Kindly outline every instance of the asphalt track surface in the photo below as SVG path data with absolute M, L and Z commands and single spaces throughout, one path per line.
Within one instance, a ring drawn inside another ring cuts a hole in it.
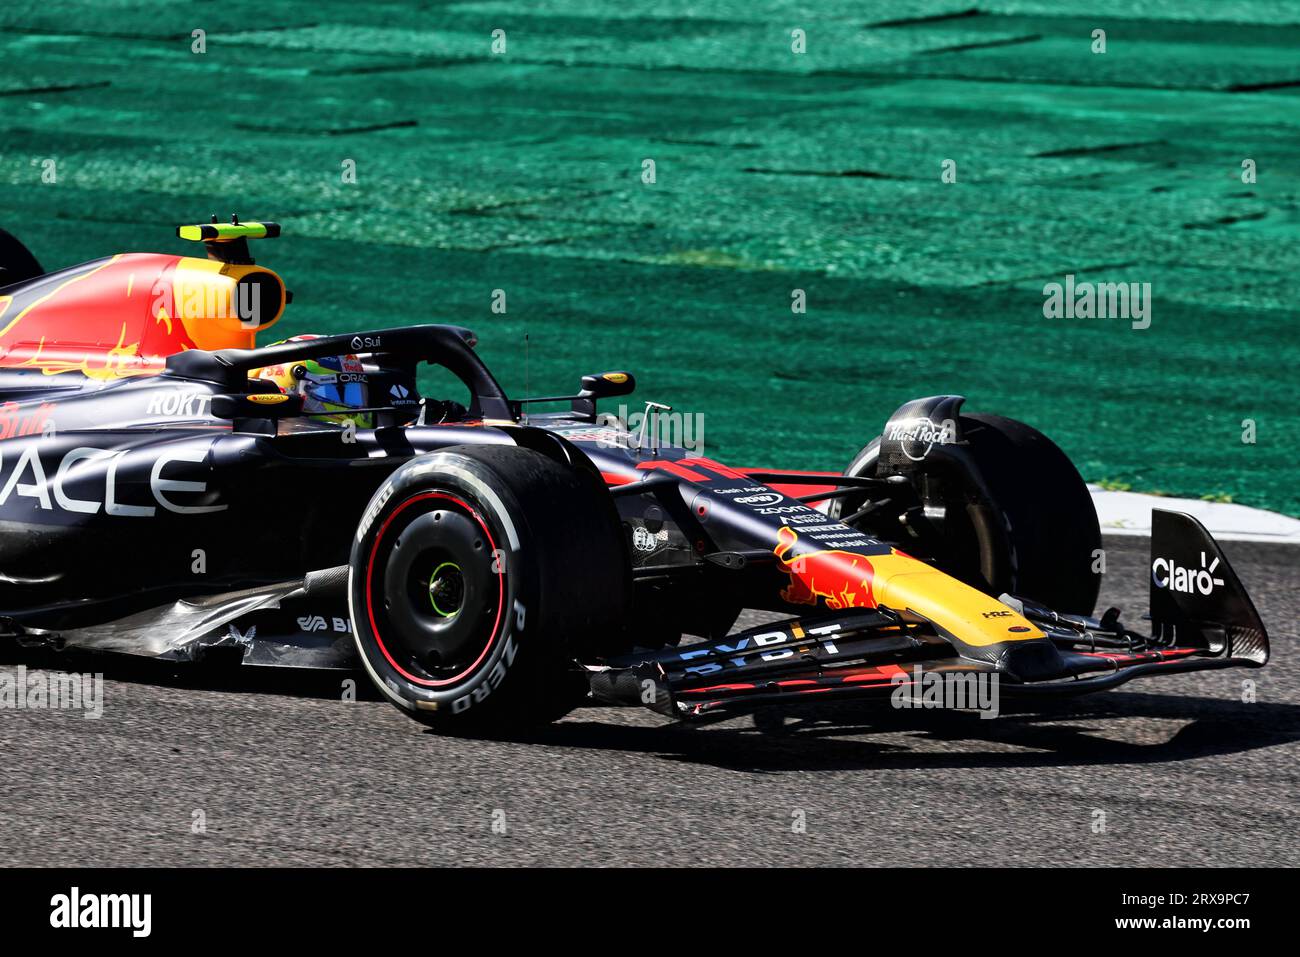
M 1263 671 L 1230 670 L 1152 680 L 1042 711 L 981 720 L 973 716 L 839 710 L 790 723 L 781 735 L 760 733 L 748 718 L 699 729 L 673 727 L 649 712 L 583 709 L 528 741 L 474 741 L 436 737 L 380 701 L 341 702 L 333 689 L 193 688 L 165 681 L 107 680 L 104 716 L 92 721 L 70 712 L 0 711 L 0 859 L 10 865 L 980 865 L 1285 865 L 1300 864 L 1297 746 L 1300 730 L 1300 657 L 1296 652 L 1297 549 L 1230 542 L 1226 552 L 1255 598 L 1272 636 L 1274 659 Z M 1110 538 L 1104 601 L 1144 612 L 1146 539 Z M 1242 679 L 1256 681 L 1256 702 L 1242 702 Z

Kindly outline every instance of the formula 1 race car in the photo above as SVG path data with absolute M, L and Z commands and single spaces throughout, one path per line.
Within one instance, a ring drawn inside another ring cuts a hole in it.
M 500 728 L 553 719 L 586 702 L 638 705 L 682 719 L 732 715 L 775 703 L 887 696 L 925 676 L 997 676 L 1003 694 L 1063 694 L 1103 689 L 1142 675 L 1265 664 L 1270 649 L 1262 621 L 1218 546 L 1193 517 L 1158 510 L 1153 517 L 1150 634 L 1128 629 L 1115 608 L 1092 618 L 1100 583 L 1100 531 L 1088 490 L 1065 455 L 1040 432 L 1011 419 L 962 411 L 963 397 L 943 394 L 904 403 L 843 473 L 737 468 L 660 440 L 652 402 L 638 428 L 597 410 L 597 400 L 631 394 L 635 380 L 624 371 L 585 375 L 575 395 L 510 399 L 476 354 L 474 333 L 452 325 L 420 325 L 296 339 L 254 349 L 255 335 L 277 321 L 291 298 L 278 274 L 253 263 L 248 241 L 278 235 L 276 224 L 235 222 L 181 227 L 180 237 L 205 243 L 208 258 L 127 253 L 48 273 L 16 239 L 0 231 L 0 636 L 20 645 L 131 654 L 175 662 L 218 662 L 317 668 L 364 668 L 384 696 L 418 720 L 442 729 Z M 421 364 L 441 367 L 457 395 L 420 396 Z M 754 629 L 731 631 L 742 608 L 783 616 Z M 566 403 L 563 412 L 530 412 L 542 403 Z

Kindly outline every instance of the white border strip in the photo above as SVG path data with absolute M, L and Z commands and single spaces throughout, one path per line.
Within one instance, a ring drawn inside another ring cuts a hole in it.
M 1300 544 L 1300 520 L 1281 514 L 1236 504 L 1184 499 L 1129 492 L 1108 491 L 1089 485 L 1103 534 L 1151 536 L 1151 509 L 1158 508 L 1187 513 L 1198 519 L 1216 539 L 1231 541 L 1275 542 L 1286 544 Z

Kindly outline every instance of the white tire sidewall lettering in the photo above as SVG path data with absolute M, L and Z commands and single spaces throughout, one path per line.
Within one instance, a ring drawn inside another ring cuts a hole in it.
M 419 703 L 438 706 L 433 710 L 457 713 L 472 711 L 476 701 L 489 699 L 494 688 L 502 682 L 517 657 L 521 629 L 516 626 L 519 596 L 507 590 L 500 632 L 491 651 L 469 676 L 452 686 L 433 688 L 413 684 L 392 669 L 370 637 L 371 649 L 362 638 L 362 629 L 370 627 L 365 607 L 358 602 L 357 568 L 350 562 L 348 585 L 348 608 L 352 617 L 354 642 L 365 671 L 383 695 L 399 707 L 411 712 L 422 710 Z M 475 500 L 473 504 L 487 513 L 484 518 L 503 532 L 507 570 L 518 567 L 523 548 L 517 527 L 500 496 L 488 484 L 457 462 L 458 456 L 435 453 L 428 458 L 415 460 L 401 467 L 385 480 L 366 507 L 356 542 L 373 548 L 372 529 L 396 505 L 422 490 L 420 479 L 453 479 L 446 483 L 453 490 L 459 486 Z

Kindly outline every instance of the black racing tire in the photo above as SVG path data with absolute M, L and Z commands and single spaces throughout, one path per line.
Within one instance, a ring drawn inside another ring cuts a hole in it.
M 983 489 L 968 487 L 960 491 L 968 505 L 987 505 L 994 514 L 994 521 L 963 524 L 960 514 L 950 503 L 949 514 L 958 514 L 958 532 L 948 555 L 938 555 L 940 565 L 974 586 L 995 596 L 1008 592 L 1046 605 L 1056 611 L 1087 615 L 1094 611 L 1102 579 L 1097 570 L 1102 540 L 1094 504 L 1084 481 L 1063 451 L 1038 430 L 1016 420 L 989 414 L 962 414 L 959 422 Z M 844 474 L 874 476 L 880 443 L 878 437 L 861 450 Z M 829 512 L 834 518 L 846 515 L 861 501 L 851 496 L 830 501 Z M 971 514 L 980 514 L 979 507 L 966 509 Z M 910 476 L 915 487 L 921 475 Z M 927 462 L 918 467 L 923 475 Z
M 554 720 L 581 703 L 588 687 L 574 660 L 598 652 L 603 640 L 615 641 L 625 619 L 631 591 L 630 564 L 613 500 L 591 472 L 514 445 L 457 446 L 410 461 L 394 472 L 376 491 L 358 527 L 350 560 L 349 601 L 357 647 L 365 668 L 385 697 L 409 715 L 441 732 L 472 733 L 513 731 Z
M 15 236 L 0 228 L 0 288 L 43 275 L 44 271 L 37 259 Z

